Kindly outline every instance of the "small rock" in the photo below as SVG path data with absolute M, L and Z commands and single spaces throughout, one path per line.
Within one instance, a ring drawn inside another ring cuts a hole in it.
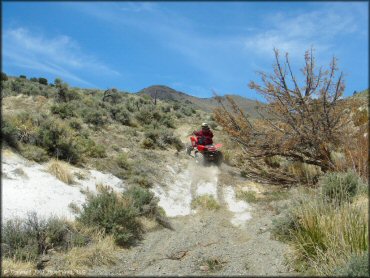
M 208 271 L 209 269 L 209 267 L 207 266 L 200 266 L 200 270 L 203 271 Z

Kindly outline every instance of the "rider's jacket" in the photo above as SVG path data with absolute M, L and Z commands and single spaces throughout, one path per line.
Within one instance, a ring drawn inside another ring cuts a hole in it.
M 198 144 L 203 145 L 208 145 L 213 144 L 213 139 L 212 141 L 213 135 L 213 134 L 211 130 L 209 128 L 208 130 L 202 129 L 202 130 L 194 132 L 198 139 Z

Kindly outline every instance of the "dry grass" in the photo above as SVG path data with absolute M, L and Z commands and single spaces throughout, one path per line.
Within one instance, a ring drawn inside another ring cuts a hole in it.
M 242 200 L 243 200 L 248 203 L 257 203 L 259 198 L 255 195 L 258 194 L 254 191 L 250 190 L 251 191 L 237 190 L 236 194 L 236 198 Z
M 37 269 L 36 271 L 34 263 L 28 262 L 16 261 L 11 259 L 3 258 L 2 263 L 1 276 L 6 276 L 10 277 L 19 276 L 38 276 Z
M 73 248 L 67 253 L 62 256 L 60 263 L 65 269 L 86 270 L 92 267 L 106 265 L 111 265 L 115 264 L 116 260 L 114 253 L 116 246 L 114 240 L 112 236 L 108 236 L 95 243 L 82 247 L 77 247 Z
M 57 178 L 63 182 L 67 184 L 72 184 L 74 183 L 74 179 L 72 174 L 71 172 L 70 165 L 67 163 L 62 161 L 56 160 L 51 160 L 49 164 L 47 170 L 48 168 L 49 173 L 53 175 Z
M 295 215 L 299 216 L 298 220 L 299 229 L 293 234 L 293 238 L 295 245 L 297 260 L 314 269 L 317 274 L 322 275 L 331 275 L 337 267 L 346 263 L 353 254 L 361 254 L 368 249 L 368 211 L 367 198 L 363 196 L 357 199 L 354 204 L 346 203 L 339 207 L 333 206 L 318 198 L 306 202 L 296 208 Z
M 117 248 L 115 244 L 113 236 L 104 236 L 103 232 L 93 228 L 81 225 L 76 222 L 73 222 L 76 228 L 82 233 L 89 236 L 91 238 L 92 242 L 85 246 L 73 248 L 66 253 L 59 254 L 55 254 L 50 263 L 45 270 L 48 273 L 56 274 L 55 273 L 74 275 L 86 275 L 87 271 L 93 267 L 107 265 L 112 265 L 116 263 L 115 252 Z
M 368 177 L 369 171 L 369 159 L 368 155 L 369 145 L 368 134 L 364 132 L 360 131 L 353 139 L 352 141 L 348 143 L 345 149 L 346 165 L 346 169 L 352 169 L 365 179 L 369 178 Z
M 142 226 L 145 232 L 149 232 L 154 231 L 160 228 L 162 228 L 161 227 L 155 219 L 146 217 L 139 217 L 139 219 L 138 219 Z
M 322 173 L 319 167 L 314 165 L 310 165 L 305 163 L 298 162 L 294 162 L 287 167 L 289 172 L 298 177 L 302 180 L 306 182 L 311 184 L 315 183 L 315 178 L 320 175 L 322 174 Z
M 199 196 L 192 201 L 191 206 L 194 209 L 199 208 L 209 210 L 217 210 L 221 207 L 220 206 L 213 196 L 209 195 L 201 195 L 203 196 Z

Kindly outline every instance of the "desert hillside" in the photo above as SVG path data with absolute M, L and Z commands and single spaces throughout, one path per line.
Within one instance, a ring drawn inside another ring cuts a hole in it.
M 256 275 L 281 276 L 307 274 L 344 275 L 351 274 L 364 267 L 368 245 L 367 212 L 366 160 L 361 151 L 339 149 L 333 154 L 336 169 L 324 173 L 320 167 L 292 161 L 282 156 L 266 157 L 251 164 L 236 138 L 237 132 L 230 133 L 229 121 L 219 120 L 220 113 L 232 113 L 224 98 L 226 110 L 213 111 L 217 106 L 216 100 L 196 98 L 164 86 L 152 86 L 136 94 L 115 89 L 95 90 L 71 87 L 58 78 L 51 84 L 42 78 L 10 77 L 2 75 L 2 245 L 3 263 L 2 274 L 10 276 L 21 275 L 45 276 L 56 275 L 129 275 Z M 222 143 L 223 163 L 219 166 L 212 164 L 203 164 L 185 151 L 191 132 L 199 129 L 202 122 L 208 122 L 214 133 L 214 143 Z M 359 144 L 367 138 L 367 100 L 357 95 L 348 111 L 354 142 Z M 233 95 L 234 101 L 249 114 L 251 123 L 263 125 L 264 119 L 253 117 L 252 101 Z M 270 175 L 281 172 L 296 179 L 285 182 L 269 179 Z M 247 118 L 236 115 L 233 121 L 241 126 Z M 355 172 L 347 159 L 349 153 L 356 162 Z M 251 172 L 254 167 L 262 172 L 258 176 Z M 321 255 L 328 259 L 323 265 Z
M 172 101 L 187 104 L 192 104 L 197 108 L 204 111 L 211 113 L 215 108 L 219 106 L 219 103 L 216 99 L 216 97 L 206 98 L 200 98 L 192 96 L 183 92 L 177 91 L 169 87 L 160 85 L 144 88 L 136 94 L 143 95 L 150 95 L 154 100 L 155 98 L 167 101 Z M 225 95 L 220 97 L 224 102 L 227 96 L 231 97 L 234 101 L 238 103 L 241 109 L 252 117 L 259 117 L 256 108 L 257 105 L 264 105 L 261 103 L 257 103 L 257 101 L 245 98 L 241 96 L 235 95 Z M 224 103 L 228 106 L 227 102 Z

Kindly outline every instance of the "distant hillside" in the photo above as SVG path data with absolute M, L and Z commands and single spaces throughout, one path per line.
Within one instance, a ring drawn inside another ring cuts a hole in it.
M 143 95 L 150 95 L 153 99 L 157 96 L 157 99 L 169 101 L 170 100 L 178 102 L 183 102 L 189 104 L 193 104 L 197 108 L 207 112 L 211 112 L 214 108 L 218 107 L 218 103 L 214 97 L 208 98 L 200 98 L 189 95 L 183 92 L 178 91 L 166 86 L 160 85 L 155 85 L 143 89 L 136 94 Z M 232 97 L 242 110 L 249 114 L 252 117 L 259 117 L 255 107 L 257 103 L 255 100 L 248 99 L 241 96 L 235 95 L 228 95 Z M 225 96 L 220 97 L 225 99 Z
M 359 99 L 368 100 L 369 93 L 369 89 L 365 89 L 367 90 L 364 90 L 360 92 L 355 93 L 354 95 L 349 98 L 352 98 Z

